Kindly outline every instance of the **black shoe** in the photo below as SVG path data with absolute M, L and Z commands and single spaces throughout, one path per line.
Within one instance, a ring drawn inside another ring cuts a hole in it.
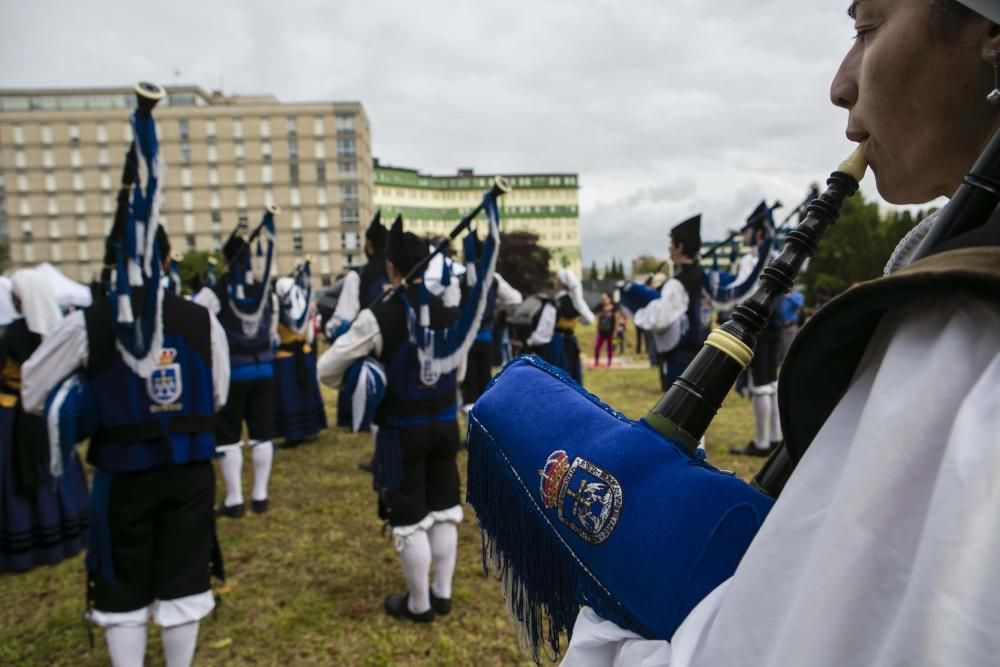
M 433 607 L 422 613 L 415 613 L 410 611 L 408 607 L 408 594 L 402 595 L 390 594 L 385 598 L 384 605 L 385 611 L 391 616 L 398 618 L 407 619 L 416 623 L 429 623 L 434 621 L 435 614 Z
M 223 504 L 216 508 L 215 513 L 217 517 L 224 517 L 234 519 L 238 519 L 243 517 L 245 513 L 245 503 L 241 503 L 236 505 L 230 506 Z
M 370 473 L 373 473 L 374 469 L 373 463 L 369 461 L 369 462 L 358 463 L 358 468 L 363 471 Z
M 771 447 L 765 448 L 759 448 L 754 441 L 750 441 L 744 448 L 730 448 L 730 454 L 759 457 L 769 457 L 772 451 Z
M 262 514 L 268 511 L 269 505 L 269 500 L 266 498 L 262 500 L 252 500 L 251 507 L 252 511 L 256 514 Z
M 436 596 L 431 591 L 430 596 L 431 608 L 437 615 L 444 616 L 449 614 L 451 610 L 451 598 L 440 598 Z

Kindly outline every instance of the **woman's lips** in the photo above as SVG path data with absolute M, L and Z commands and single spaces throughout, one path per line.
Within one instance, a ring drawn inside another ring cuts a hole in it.
M 860 143 L 865 141 L 869 138 L 869 134 L 865 132 L 857 130 L 853 130 L 849 128 L 846 132 L 847 139 L 853 142 Z

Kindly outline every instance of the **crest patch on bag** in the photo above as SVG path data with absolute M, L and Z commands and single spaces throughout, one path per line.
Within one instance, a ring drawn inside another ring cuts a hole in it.
M 571 463 L 565 450 L 558 450 L 550 454 L 541 470 L 540 494 L 544 505 L 547 509 L 556 509 L 559 519 L 583 540 L 593 545 L 599 545 L 608 539 L 614 530 L 620 517 L 623 500 L 622 487 L 615 476 L 586 459 L 575 457 Z
M 177 351 L 172 348 L 163 348 L 160 353 L 160 357 L 156 368 L 147 379 L 147 392 L 151 400 L 162 406 L 175 404 L 182 394 L 183 390 L 181 369 L 180 364 L 175 362 Z M 160 411 L 153 408 L 154 412 Z

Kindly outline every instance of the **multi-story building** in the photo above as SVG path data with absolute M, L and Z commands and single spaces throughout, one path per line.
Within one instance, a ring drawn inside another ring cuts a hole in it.
M 494 175 L 474 174 L 473 169 L 459 169 L 456 175 L 440 176 L 423 174 L 414 169 L 381 165 L 376 159 L 374 167 L 373 207 L 381 211 L 383 221 L 390 221 L 398 214 L 402 215 L 409 230 L 424 236 L 442 235 L 450 231 L 463 215 L 480 203 L 484 192 L 492 186 Z M 506 174 L 513 191 L 499 200 L 503 231 L 529 231 L 538 235 L 540 244 L 550 250 L 553 270 L 563 267 L 571 268 L 579 277 L 581 269 L 578 190 L 578 174 Z
M 283 210 L 277 221 L 277 258 L 279 270 L 288 272 L 296 261 L 310 253 L 325 284 L 348 265 L 362 262 L 360 223 L 372 215 L 372 164 L 368 118 L 360 102 L 281 103 L 274 96 L 228 96 L 191 86 L 167 86 L 168 97 L 155 110 L 166 171 L 162 215 L 176 250 L 217 251 L 241 218 L 255 226 L 266 203 L 275 202 Z M 130 87 L 87 89 L 0 89 L 0 234 L 12 267 L 49 261 L 75 279 L 88 282 L 102 264 L 104 239 L 112 221 L 123 158 L 132 136 L 127 117 L 136 103 Z

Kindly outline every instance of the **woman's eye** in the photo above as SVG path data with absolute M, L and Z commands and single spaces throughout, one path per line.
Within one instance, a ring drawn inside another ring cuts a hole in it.
M 856 41 L 860 41 L 864 43 L 874 30 L 874 28 L 856 28 L 855 36 L 852 38 Z

